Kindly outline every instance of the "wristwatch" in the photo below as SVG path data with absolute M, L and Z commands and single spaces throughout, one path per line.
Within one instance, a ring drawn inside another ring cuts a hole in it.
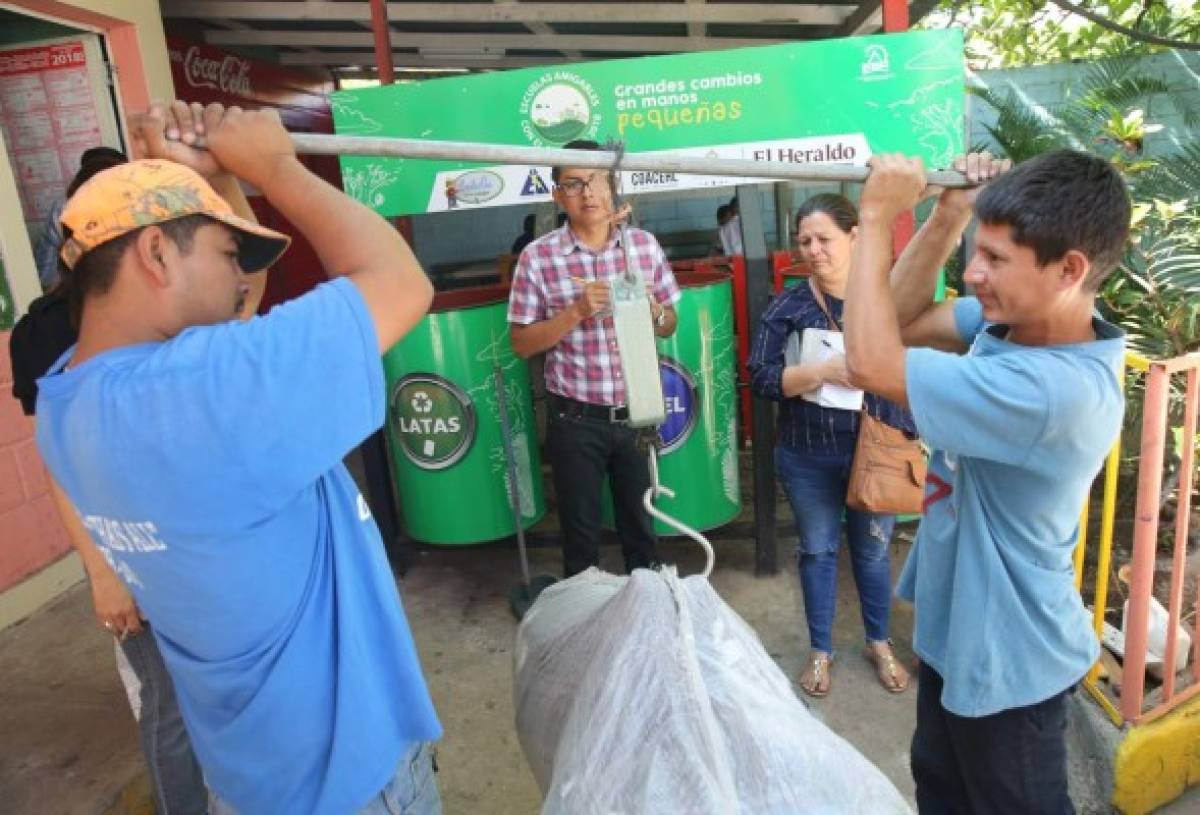
M 654 318 L 654 323 L 656 327 L 661 328 L 666 324 L 666 307 L 660 303 L 658 306 L 659 309 L 657 314 Z

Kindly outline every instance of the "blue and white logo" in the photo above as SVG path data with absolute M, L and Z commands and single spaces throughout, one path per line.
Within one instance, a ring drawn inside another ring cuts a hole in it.
M 663 388 L 666 418 L 659 431 L 662 444 L 661 455 L 666 455 L 680 448 L 690 436 L 697 422 L 699 401 L 696 385 L 691 375 L 681 363 L 664 356 L 660 361 L 660 372 Z

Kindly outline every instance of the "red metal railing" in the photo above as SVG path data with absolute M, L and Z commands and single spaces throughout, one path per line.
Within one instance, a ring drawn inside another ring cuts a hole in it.
M 1183 357 L 1149 363 L 1145 393 L 1130 583 L 1129 608 L 1125 633 L 1125 656 L 1119 713 L 1126 722 L 1137 724 L 1150 722 L 1200 694 L 1200 641 L 1193 626 L 1192 684 L 1177 692 L 1176 663 L 1177 636 L 1182 613 L 1186 555 L 1195 464 L 1200 353 Z M 1145 679 L 1160 521 L 1163 467 L 1169 428 L 1168 411 L 1171 377 L 1180 374 L 1186 381 L 1173 553 L 1167 605 L 1168 617 L 1163 663 L 1161 697 L 1150 709 L 1146 709 Z M 1200 620 L 1200 595 L 1198 591 L 1195 619 Z

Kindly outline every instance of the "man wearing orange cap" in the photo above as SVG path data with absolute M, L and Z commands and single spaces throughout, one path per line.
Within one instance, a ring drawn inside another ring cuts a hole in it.
M 428 743 L 441 735 L 373 518 L 340 460 L 383 422 L 385 398 L 379 355 L 421 319 L 433 289 L 403 239 L 385 221 L 305 170 L 275 114 L 178 103 L 156 108 L 136 126 L 146 155 L 156 156 L 102 172 L 78 190 L 63 210 L 64 243 L 61 255 L 80 316 L 79 340 L 39 382 L 37 439 L 49 469 L 78 511 L 86 528 L 151 622 L 218 813 L 440 812 Z M 258 319 L 235 321 L 249 290 L 245 274 L 271 264 L 286 249 L 287 237 L 240 218 L 215 191 L 237 179 L 252 184 L 310 240 L 334 280 Z M 192 148 L 199 135 L 207 139 L 207 152 Z

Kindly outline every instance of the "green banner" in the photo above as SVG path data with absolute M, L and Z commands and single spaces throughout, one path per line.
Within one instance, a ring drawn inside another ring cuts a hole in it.
M 964 72 L 960 32 L 948 30 L 805 42 L 755 48 L 551 66 L 334 93 L 334 123 L 339 134 L 558 147 L 573 139 L 622 140 L 630 153 L 670 152 L 686 155 L 804 163 L 864 163 L 874 151 L 900 151 L 921 156 L 932 166 L 946 166 L 963 147 Z M 550 198 L 549 167 L 482 166 L 463 162 L 343 157 L 343 183 L 348 192 L 386 216 L 536 202 Z M 733 185 L 745 179 L 625 171 L 621 185 L 625 194 Z

